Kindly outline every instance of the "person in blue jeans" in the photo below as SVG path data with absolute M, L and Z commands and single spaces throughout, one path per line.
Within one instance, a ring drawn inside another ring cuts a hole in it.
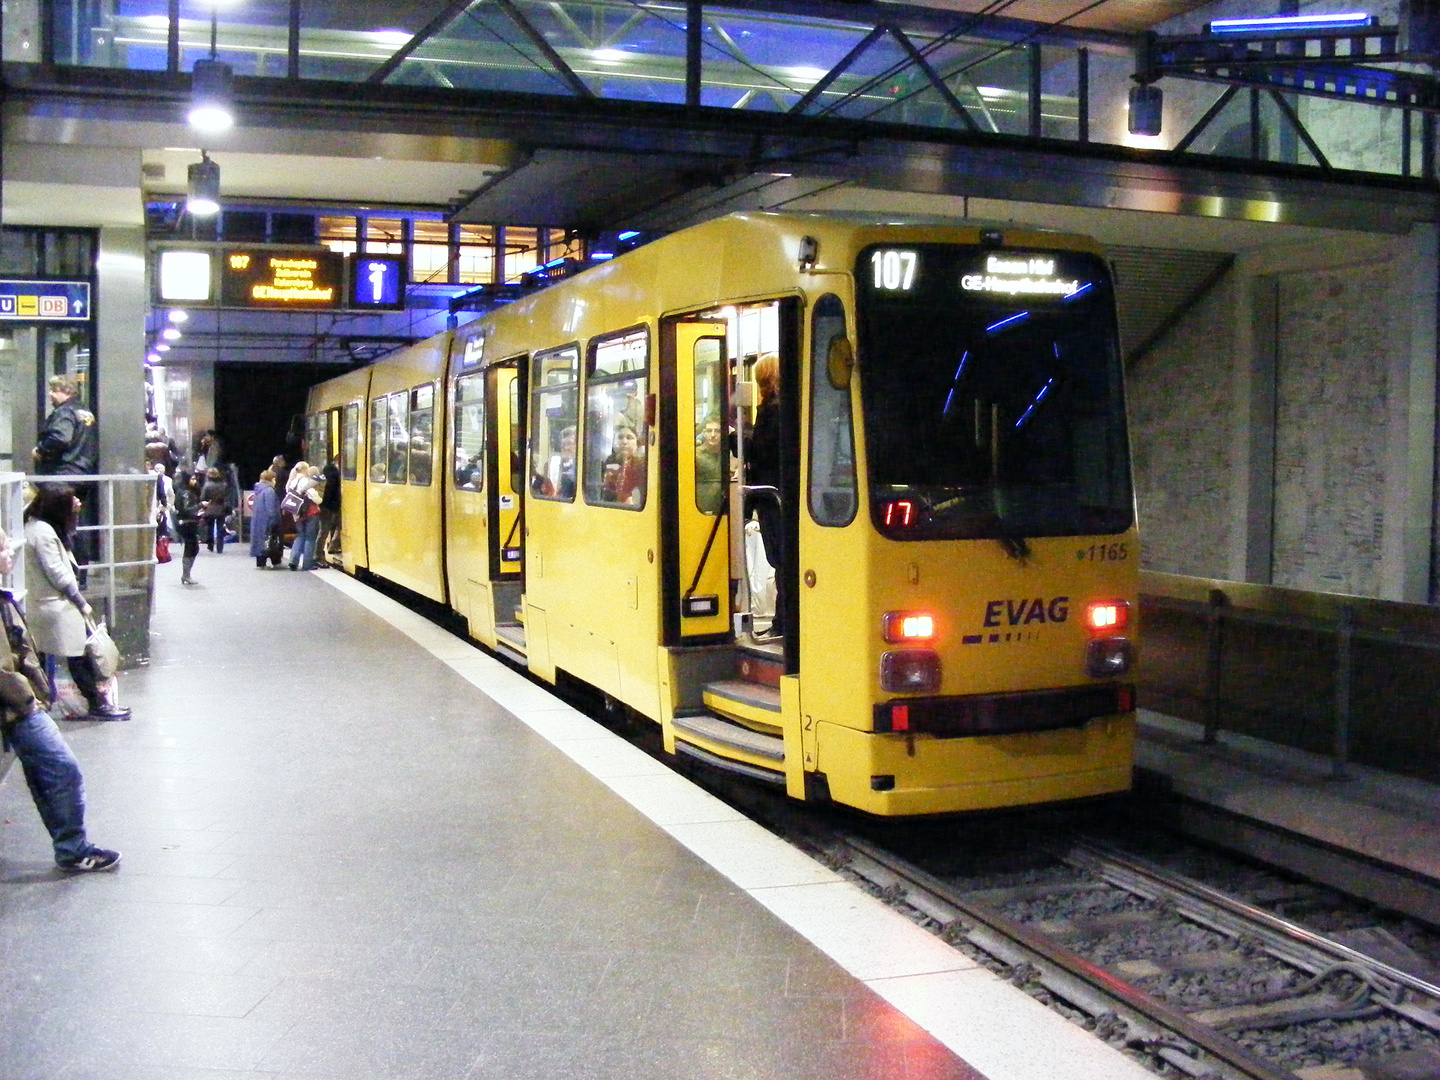
M 290 570 L 312 570 L 315 565 L 317 533 L 319 529 L 321 496 L 318 486 L 318 470 L 301 461 L 294 466 L 286 490 L 299 498 L 299 507 L 293 511 L 296 533 L 288 563 Z
M 78 762 L 45 709 L 50 701 L 50 686 L 40 664 L 20 608 L 9 591 L 0 589 L 0 618 L 4 632 L 0 637 L 0 736 L 19 761 L 40 817 L 51 836 L 56 863 L 65 871 L 92 872 L 115 869 L 121 858 L 120 853 L 90 844 L 84 826 L 84 784 Z M 0 575 L 9 574 L 14 567 L 14 551 L 8 536 L 0 529 Z

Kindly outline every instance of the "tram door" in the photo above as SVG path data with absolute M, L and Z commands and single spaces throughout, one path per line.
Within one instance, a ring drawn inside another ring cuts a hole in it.
M 697 322 L 676 323 L 677 486 L 678 594 L 681 639 L 727 636 L 731 630 L 730 541 L 726 524 L 729 514 L 729 452 L 726 432 L 728 367 L 725 322 Z
M 487 457 L 491 580 L 520 582 L 524 568 L 523 525 L 524 404 L 525 398 L 520 361 L 513 360 L 490 367 L 487 372 L 488 415 L 491 426 L 487 441 L 490 451 Z

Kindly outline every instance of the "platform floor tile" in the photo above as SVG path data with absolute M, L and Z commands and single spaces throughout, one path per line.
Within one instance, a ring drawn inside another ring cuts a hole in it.
M 179 587 L 174 565 L 160 569 L 151 666 L 121 676 L 129 724 L 62 724 L 86 771 L 91 838 L 126 853 L 116 874 L 62 877 L 17 769 L 0 786 L 0 1070 L 6 1080 L 507 1080 L 532 1077 L 1009 1080 L 1030 1074 L 970 1065 L 954 1052 L 952 1003 L 987 1024 L 1002 1001 L 1025 998 L 978 969 L 912 943 L 902 964 L 826 955 L 795 913 L 829 890 L 820 910 L 880 921 L 854 932 L 893 950 L 903 918 L 794 856 L 747 853 L 744 819 L 672 774 L 659 772 L 521 676 L 334 572 L 260 571 L 237 550 L 199 559 L 196 587 Z M 1123 1058 L 1071 1028 L 1073 1044 L 1096 1047 L 1095 1069 L 1074 1071 L 1066 1044 L 1056 1042 L 1045 1076 L 1142 1076 Z M 942 982 L 972 976 L 962 993 Z M 895 1008 L 908 995 L 924 1007 Z

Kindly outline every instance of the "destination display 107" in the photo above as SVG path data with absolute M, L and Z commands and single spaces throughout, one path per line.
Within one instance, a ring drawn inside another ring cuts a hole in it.
M 1065 298 L 1080 292 L 1088 282 L 1073 274 L 1067 274 L 1054 253 L 1032 253 L 1006 251 L 985 253 L 960 275 L 960 288 L 967 293 L 1039 298 L 1050 297 Z M 878 292 L 905 293 L 917 290 L 922 272 L 923 251 L 901 248 L 878 248 L 869 253 L 869 286 Z
M 226 306 L 290 309 L 327 309 L 343 306 L 343 255 L 334 252 L 314 249 L 284 249 L 264 248 L 251 250 L 227 250 L 221 256 L 221 303 Z

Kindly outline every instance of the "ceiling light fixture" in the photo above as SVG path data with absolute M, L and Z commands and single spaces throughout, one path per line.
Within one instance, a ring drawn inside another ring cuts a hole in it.
M 188 196 L 186 206 L 187 212 L 196 217 L 211 217 L 219 211 L 220 173 L 218 164 L 208 157 L 208 152 L 202 150 L 202 161 L 188 165 Z
M 197 60 L 193 68 L 191 106 L 187 118 L 191 126 L 207 134 L 214 134 L 226 131 L 234 125 L 233 100 L 233 72 L 230 65 L 213 58 Z

